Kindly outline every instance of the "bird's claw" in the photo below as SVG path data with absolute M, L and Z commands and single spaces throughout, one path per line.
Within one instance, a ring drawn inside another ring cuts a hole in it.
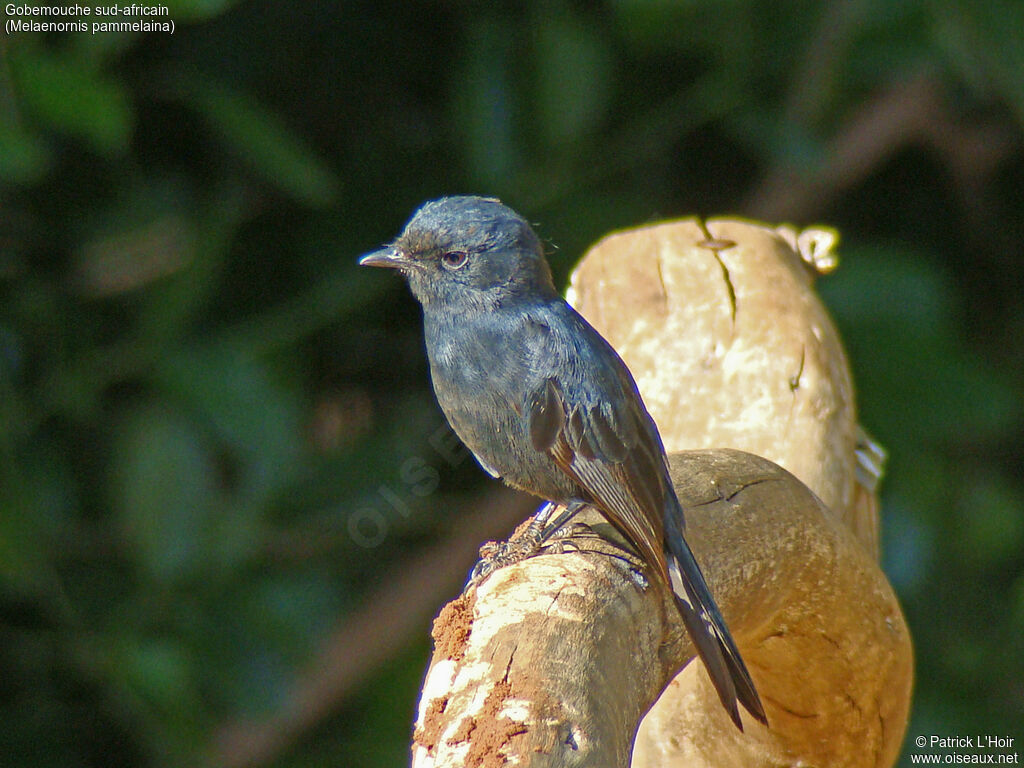
M 473 568 L 466 586 L 466 590 L 478 586 L 494 571 L 517 563 L 541 553 L 564 553 L 572 543 L 569 539 L 586 526 L 566 525 L 550 533 L 546 531 L 543 525 L 531 521 L 530 525 L 504 542 L 489 541 L 480 547 L 479 554 L 480 558 Z
M 541 529 L 532 522 L 520 535 L 515 535 L 506 542 L 488 542 L 481 547 L 479 551 L 480 559 L 474 567 L 471 573 L 467 588 L 478 586 L 494 571 L 526 559 L 536 553 L 542 547 Z

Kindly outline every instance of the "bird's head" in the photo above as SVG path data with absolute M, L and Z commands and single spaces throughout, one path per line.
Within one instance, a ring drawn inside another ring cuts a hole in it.
M 550 269 L 544 257 L 541 243 L 526 220 L 496 199 L 471 196 L 445 197 L 426 203 L 415 213 L 399 237 L 387 247 L 361 257 L 360 265 L 396 268 L 406 276 L 413 294 L 426 308 L 434 306 L 455 309 L 492 308 L 508 300 L 519 297 L 547 297 L 555 295 Z

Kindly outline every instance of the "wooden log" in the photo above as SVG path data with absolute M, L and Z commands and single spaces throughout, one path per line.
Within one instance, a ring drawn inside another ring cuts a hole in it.
M 608 541 L 581 529 L 555 546 L 561 550 L 495 572 L 477 589 L 448 605 L 435 624 L 435 653 L 425 680 L 413 746 L 413 766 L 572 765 L 633 766 L 887 766 L 895 762 L 906 726 L 912 676 L 912 645 L 896 599 L 877 563 L 877 504 L 872 490 L 857 482 L 857 429 L 850 373 L 835 330 L 814 294 L 810 270 L 776 230 L 744 222 L 687 220 L 615 234 L 594 247 L 574 274 L 570 297 L 628 362 L 670 451 L 674 482 L 687 514 L 687 535 L 767 706 L 769 729 L 748 719 L 742 734 L 730 723 L 693 651 L 673 607 L 660 602 L 635 558 L 614 544 L 615 536 L 594 512 L 585 520 Z

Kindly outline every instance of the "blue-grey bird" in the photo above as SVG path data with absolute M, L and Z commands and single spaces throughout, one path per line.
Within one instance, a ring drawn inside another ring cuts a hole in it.
M 426 347 L 436 396 L 453 429 L 490 474 L 549 502 L 534 519 L 533 531 L 550 532 L 585 504 L 593 505 L 625 536 L 652 571 L 655 581 L 671 589 L 687 630 L 730 717 L 742 729 L 737 700 L 760 722 L 768 724 L 758 694 L 684 535 L 684 514 L 671 483 L 663 443 L 628 369 L 616 352 L 557 292 L 540 241 L 525 219 L 495 199 L 460 195 L 423 204 L 391 245 L 363 257 L 360 264 L 399 269 L 423 308 Z M 557 504 L 568 509 L 553 526 L 543 527 Z

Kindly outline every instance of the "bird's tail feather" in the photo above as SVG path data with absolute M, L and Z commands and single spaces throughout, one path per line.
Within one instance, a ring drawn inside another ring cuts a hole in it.
M 765 712 L 752 680 L 688 545 L 680 532 L 670 531 L 668 537 L 669 546 L 666 556 L 672 586 L 685 626 L 706 669 L 723 705 L 736 725 L 742 730 L 742 725 L 737 706 L 737 699 L 755 719 L 767 725 Z

